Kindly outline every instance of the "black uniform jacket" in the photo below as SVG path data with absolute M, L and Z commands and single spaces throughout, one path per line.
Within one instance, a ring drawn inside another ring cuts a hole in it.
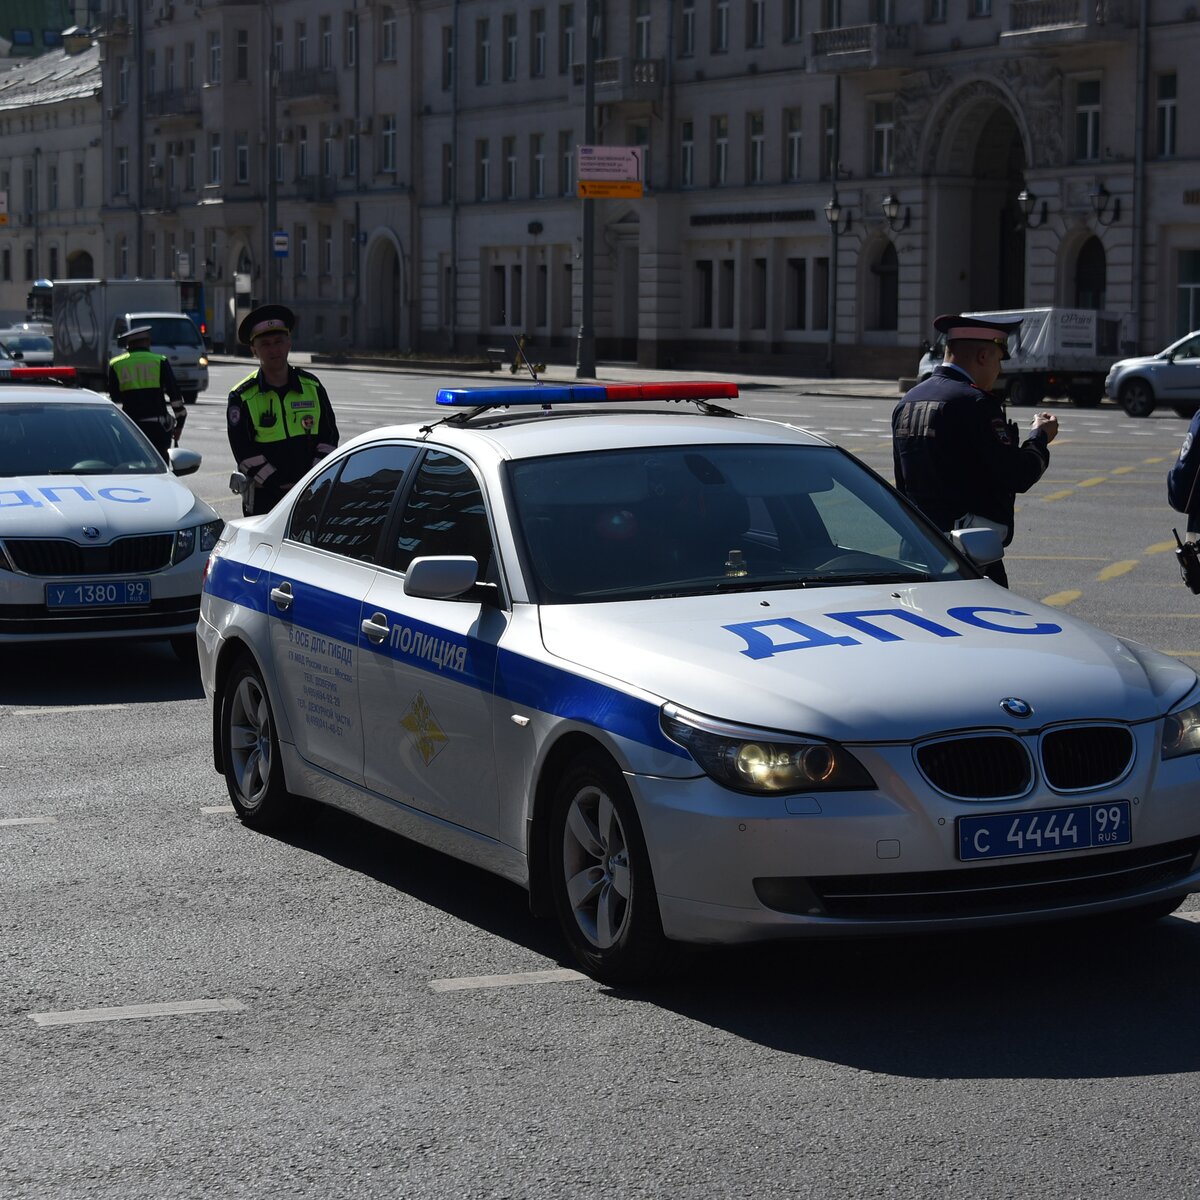
M 1188 515 L 1187 528 L 1189 532 L 1200 532 L 1200 487 L 1197 482 L 1197 476 L 1200 471 L 1200 411 L 1192 419 L 1177 460 L 1168 474 L 1168 500 L 1172 508 Z
M 1039 479 L 1050 462 L 1046 436 L 1039 431 L 1022 442 L 1017 425 L 1007 421 L 1001 400 L 970 382 L 961 371 L 943 364 L 926 380 L 912 388 L 897 405 L 892 415 L 895 485 L 942 530 L 949 531 L 968 512 L 1007 526 L 1006 544 L 1012 539 L 1015 494 L 1027 491 Z

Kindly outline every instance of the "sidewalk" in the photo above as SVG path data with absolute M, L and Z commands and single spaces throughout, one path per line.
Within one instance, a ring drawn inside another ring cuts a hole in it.
M 596 383 L 616 383 L 697 380 L 722 380 L 737 383 L 742 390 L 780 391 L 798 395 L 897 400 L 901 394 L 900 382 L 892 380 L 853 378 L 800 377 L 774 374 L 748 374 L 735 371 L 717 372 L 698 370 L 671 371 L 643 369 L 630 364 L 601 362 L 596 365 Z M 417 361 L 364 357 L 337 363 L 327 355 L 293 351 L 290 358 L 293 364 L 312 367 L 320 374 L 336 371 L 393 371 L 399 374 L 462 378 L 477 386 L 501 386 L 508 383 L 531 382 L 528 373 L 522 376 L 511 374 L 507 364 L 497 371 L 470 370 L 449 362 L 423 364 Z M 577 379 L 572 364 L 548 364 L 540 380 L 556 383 L 588 383 L 594 381 Z M 210 353 L 209 362 L 245 366 L 247 373 L 254 367 L 254 361 L 247 357 Z

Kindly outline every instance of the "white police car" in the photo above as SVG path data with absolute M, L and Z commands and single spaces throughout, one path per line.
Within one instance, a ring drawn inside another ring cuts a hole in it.
M 119 638 L 167 638 L 182 658 L 193 658 L 204 563 L 224 524 L 216 511 L 173 477 L 197 471 L 201 455 L 189 450 L 170 450 L 173 474 L 134 423 L 105 396 L 72 387 L 74 368 L 5 366 L 0 371 L 0 643 Z
M 555 912 L 578 961 L 597 977 L 619 981 L 657 968 L 667 941 L 724 942 L 811 935 L 919 931 L 1114 913 L 1163 916 L 1200 885 L 1200 687 L 1188 666 L 1006 591 L 983 578 L 964 551 L 995 557 L 999 541 L 991 530 L 964 531 L 949 542 L 853 456 L 803 431 L 718 408 L 620 405 L 623 399 L 736 396 L 731 384 L 504 388 L 439 394 L 450 416 L 425 425 L 378 429 L 349 441 L 302 480 L 270 515 L 231 522 L 212 554 L 198 628 L 202 681 L 213 702 L 214 756 L 241 819 L 254 826 L 287 817 L 293 793 L 341 807 L 527 886 L 536 912 Z

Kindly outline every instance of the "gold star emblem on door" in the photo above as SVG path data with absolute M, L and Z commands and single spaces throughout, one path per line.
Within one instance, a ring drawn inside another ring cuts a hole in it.
M 423 694 L 418 692 L 407 710 L 401 718 L 401 725 L 414 735 L 419 753 L 427 766 L 446 745 L 448 738 L 438 724 Z

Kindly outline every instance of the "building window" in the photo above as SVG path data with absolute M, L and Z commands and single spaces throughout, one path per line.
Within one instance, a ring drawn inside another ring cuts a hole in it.
M 694 299 L 693 326 L 702 329 L 713 328 L 713 293 L 714 265 L 712 260 L 702 259 L 694 263 Z
M 519 329 L 523 323 L 523 267 L 519 264 L 515 264 L 510 268 L 509 289 L 509 323 Z
M 47 208 L 49 212 L 56 212 L 59 207 L 59 180 L 58 169 L 56 165 L 50 164 L 47 171 L 47 197 L 48 201 Z
M 568 4 L 559 6 L 559 68 L 559 74 L 565 74 L 570 71 L 574 61 L 575 21 L 574 4 Z
M 476 61 L 475 82 L 480 85 L 484 85 L 490 82 L 490 40 L 489 21 L 486 17 L 476 21 Z
M 759 184 L 765 181 L 765 126 L 763 114 L 758 112 L 749 114 L 747 121 L 748 147 L 747 174 L 750 184 Z
M 729 50 L 729 0 L 713 0 L 712 9 L 712 28 L 711 49 L 713 53 L 723 53 Z
M 503 47 L 502 80 L 507 81 L 515 81 L 517 74 L 518 52 L 518 42 L 517 19 L 516 14 L 505 14 L 503 18 Z
M 1182 336 L 1195 329 L 1200 328 L 1200 250 L 1183 250 L 1178 253 L 1178 278 L 1176 328 L 1177 335 Z
M 394 173 L 397 169 L 396 142 L 397 138 L 397 122 L 394 114 L 384 114 L 381 120 L 380 144 L 381 158 L 381 171 L 385 173 Z
M 1173 158 L 1176 153 L 1177 93 L 1177 78 L 1175 73 L 1158 75 L 1156 83 L 1156 122 L 1155 151 L 1158 158 Z
M 236 132 L 235 137 L 235 181 L 239 184 L 247 184 L 249 180 L 249 141 L 247 132 Z
M 927 0 L 926 5 L 926 21 L 931 24 L 944 23 L 947 17 L 946 7 L 946 0 Z
M 650 59 L 651 27 L 650 0 L 636 0 L 634 8 L 633 55 L 635 59 Z
M 503 198 L 509 201 L 517 197 L 517 173 L 518 163 L 515 137 L 509 136 L 502 139 L 502 153 L 504 164 L 503 191 Z
M 800 41 L 802 37 L 802 0 L 784 0 L 784 40 L 790 42 Z
M 760 330 L 766 328 L 768 270 L 767 259 L 763 256 L 752 259 L 750 289 L 750 328 Z
M 836 139 L 836 133 L 834 121 L 834 112 L 832 106 L 821 106 L 820 112 L 821 132 L 821 156 L 819 166 L 819 175 L 822 180 L 828 180 L 833 178 L 833 173 Z
M 680 142 L 680 186 L 686 188 L 694 185 L 694 126 L 692 121 L 685 121 L 681 123 Z
M 309 268 L 308 255 L 307 225 L 299 224 L 295 227 L 294 239 L 295 247 L 295 271 L 297 276 L 307 276 Z
M 333 272 L 333 238 L 331 224 L 320 224 L 318 228 L 320 263 L 320 274 L 324 276 L 331 276 Z
M 176 86 L 175 59 L 175 52 L 174 47 L 166 47 L 164 51 L 164 89 L 168 92 L 174 91 Z
M 898 257 L 894 244 L 888 240 L 884 245 L 876 261 L 870 268 L 874 281 L 873 295 L 869 298 L 869 311 L 867 315 L 867 328 L 883 331 L 895 331 L 898 327 Z
M 196 167 L 196 142 L 194 138 L 187 140 L 184 162 L 185 166 L 185 186 L 188 191 L 195 191 L 197 178 Z
M 712 117 L 711 126 L 711 175 L 710 179 L 712 186 L 724 186 L 728 180 L 728 118 L 723 115 Z
M 992 5 L 991 0 L 969 0 L 968 7 L 968 16 L 971 18 L 983 18 L 990 17 L 992 13 Z
M 784 320 L 785 328 L 800 330 L 806 328 L 807 314 L 807 260 L 803 258 L 787 258 L 785 287 L 786 285 Z
M 842 22 L 841 0 L 822 0 L 821 11 L 822 29 L 827 30 L 841 28 Z
M 196 51 L 194 42 L 187 42 L 184 48 L 184 88 L 190 90 L 196 88 Z
M 572 195 L 575 191 L 574 168 L 574 149 L 572 133 L 568 131 L 561 131 L 558 136 L 558 154 L 560 165 L 560 194 L 566 196 Z
M 352 129 L 346 136 L 344 148 L 344 175 L 351 177 L 357 175 L 358 167 L 358 136 Z
M 871 13 L 872 19 L 875 24 L 891 25 L 895 24 L 895 0 L 872 0 L 872 8 Z
M 145 53 L 143 70 L 145 90 L 147 95 L 152 95 L 156 93 L 157 89 L 156 64 L 156 56 L 154 51 L 150 50 Z
M 222 181 L 221 144 L 221 132 L 213 132 L 208 135 L 209 159 L 209 171 L 208 184 L 213 185 L 220 185 Z
M 130 64 L 128 57 L 122 56 L 117 59 L 116 77 L 117 81 L 117 104 L 122 105 L 128 103 L 129 96 Z
M 721 328 L 734 328 L 735 265 L 733 259 L 722 259 L 719 263 L 717 310 L 718 323 Z
M 785 175 L 788 182 L 796 182 L 801 179 L 802 165 L 802 114 L 800 109 L 787 109 L 784 114 L 785 126 Z
M 221 40 L 220 32 L 213 31 L 208 34 L 208 83 L 213 84 L 220 84 L 222 76 Z
M 454 53 L 453 26 L 446 25 L 442 27 L 441 38 L 441 64 L 442 90 L 447 91 L 452 88 L 454 77 Z
M 344 38 L 344 65 L 351 68 L 356 64 L 357 50 L 357 19 L 354 11 L 349 11 L 345 15 L 343 38 Z
M 763 46 L 765 41 L 765 0 L 749 0 L 747 11 L 747 27 L 746 31 L 747 47 L 752 48 L 759 48 Z
M 272 29 L 272 42 L 273 62 L 277 70 L 283 67 L 284 56 L 284 35 L 282 27 L 277 25 Z
M 695 0 L 682 0 L 682 6 L 680 16 L 679 57 L 693 57 L 695 53 Z
M 305 21 L 297 21 L 295 25 L 295 32 L 294 45 L 295 49 L 294 60 L 295 69 L 304 70 L 307 66 L 307 26 Z
M 83 161 L 74 163 L 74 203 L 76 208 L 80 208 L 84 206 L 85 202 L 85 169 Z
M 394 9 L 390 6 L 384 6 L 381 11 L 380 24 L 380 57 L 382 61 L 389 62 L 396 60 L 397 52 L 397 23 Z
M 332 18 L 326 15 L 321 17 L 319 23 L 320 67 L 325 70 L 329 70 L 333 68 Z
M 531 40 L 530 45 L 530 78 L 539 78 L 544 77 L 546 70 L 546 16 L 544 8 L 533 9 L 530 15 Z
M 490 274 L 489 304 L 490 324 L 494 326 L 501 326 L 507 324 L 506 297 L 506 271 L 504 265 L 494 264 L 491 269 Z
M 452 144 L 443 142 L 441 156 L 441 172 L 442 204 L 450 204 L 454 197 L 454 172 Z
M 478 139 L 475 144 L 475 199 L 481 202 L 488 201 L 490 197 L 489 187 L 490 177 L 490 154 L 489 141 L 485 139 Z
M 875 102 L 872 106 L 873 118 L 872 141 L 872 173 L 876 176 L 891 176 L 894 168 L 894 143 L 895 137 L 894 104 L 891 100 Z
M 32 281 L 35 276 L 35 269 L 34 252 L 32 247 L 26 247 L 24 254 L 25 272 L 24 277 L 26 281 Z
M 335 138 L 336 126 L 331 122 L 325 126 L 322 141 L 322 175 L 327 178 L 335 176 Z
M 544 135 L 538 133 L 530 136 L 530 159 L 531 167 L 530 188 L 531 196 L 535 198 L 541 198 L 545 196 L 546 175 L 545 168 Z
M 1100 159 L 1100 125 L 1101 113 L 1099 80 L 1080 80 L 1075 83 L 1075 160 L 1079 162 L 1094 162 Z
M 309 167 L 307 127 L 302 125 L 298 128 L 296 136 L 296 172 L 297 178 L 306 178 L 310 173 Z
M 235 35 L 235 79 L 239 82 L 247 82 L 249 78 L 249 35 L 247 30 L 239 29 Z

